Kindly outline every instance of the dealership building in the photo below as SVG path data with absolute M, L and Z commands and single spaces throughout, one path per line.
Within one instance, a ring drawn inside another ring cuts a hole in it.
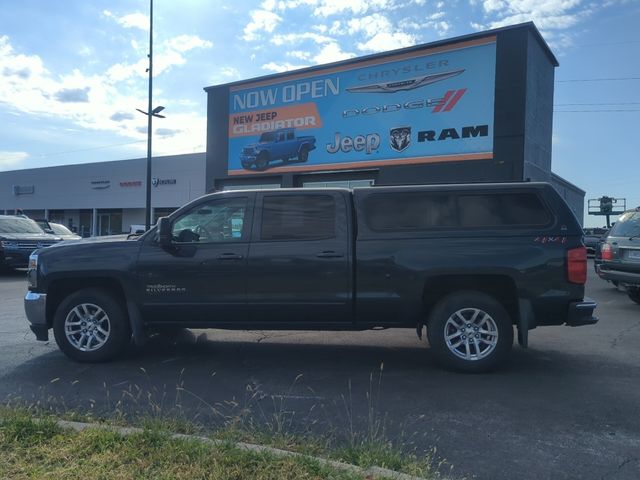
M 304 69 L 205 88 L 207 96 L 207 153 L 153 158 L 153 205 L 155 218 L 204 193 L 224 189 L 299 187 L 346 187 L 440 183 L 545 181 L 554 185 L 582 223 L 585 192 L 551 172 L 554 76 L 557 60 L 533 23 L 528 23 Z M 0 212 L 17 208 L 69 224 L 72 220 L 84 233 L 101 234 L 128 230 L 127 225 L 144 223 L 145 159 L 46 168 L 0 173 Z

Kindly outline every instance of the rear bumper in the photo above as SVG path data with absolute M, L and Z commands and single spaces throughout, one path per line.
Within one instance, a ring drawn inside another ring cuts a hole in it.
M 606 264 L 600 264 L 597 271 L 599 276 L 605 280 L 616 281 L 623 284 L 632 285 L 636 286 L 640 285 L 640 273 L 631 272 L 616 270 L 612 270 L 608 268 Z
M 37 339 L 44 341 L 48 340 L 48 327 L 46 317 L 46 294 L 32 292 L 28 292 L 25 297 L 24 302 L 25 313 L 30 324 L 30 328 L 35 334 Z
M 596 302 L 587 298 L 580 302 L 571 302 L 569 306 L 566 325 L 575 327 L 577 326 L 592 325 L 598 322 L 599 319 L 593 315 L 594 311 L 597 306 Z

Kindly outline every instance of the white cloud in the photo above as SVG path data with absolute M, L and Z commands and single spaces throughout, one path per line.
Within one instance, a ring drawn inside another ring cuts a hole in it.
M 260 38 L 260 33 L 263 32 L 271 33 L 282 20 L 282 17 L 268 10 L 254 10 L 250 12 L 251 22 L 246 25 L 244 29 L 244 40 L 249 41 L 253 41 Z
M 228 78 L 235 79 L 239 79 L 241 76 L 239 70 L 235 68 L 230 66 L 225 66 L 227 67 L 222 67 L 220 70 L 221 75 Z
M 0 151 L 0 169 L 5 169 L 16 166 L 28 158 L 29 156 L 27 152 L 19 151 Z
M 312 56 L 311 52 L 307 51 L 298 50 L 295 50 L 291 51 L 287 51 L 286 54 L 288 56 L 302 60 L 309 60 Z
M 262 67 L 265 71 L 266 70 L 278 73 L 283 72 L 294 70 L 306 67 L 310 65 L 297 65 L 286 62 L 284 63 L 268 62 L 270 63 L 263 64 Z
M 271 37 L 271 43 L 278 46 L 295 44 L 306 40 L 310 40 L 318 44 L 326 44 L 334 41 L 333 37 L 322 35 L 312 32 L 306 32 L 302 33 L 277 34 Z
M 15 52 L 7 36 L 1 36 L 0 41 L 0 101 L 8 112 L 21 112 L 25 114 L 71 122 L 76 127 L 115 133 L 126 138 L 145 140 L 147 135 L 136 131 L 139 126 L 146 125 L 146 118 L 133 110 L 137 107 L 146 108 L 146 78 L 141 78 L 131 73 L 130 69 L 139 68 L 143 77 L 146 59 L 134 65 L 117 65 L 100 74 L 88 75 L 77 69 L 66 73 L 55 75 L 45 67 L 41 58 L 36 55 L 26 55 Z M 168 111 L 167 118 L 155 121 L 154 126 L 174 133 L 159 138 L 154 144 L 154 153 L 161 154 L 201 151 L 205 148 L 206 118 L 197 114 Z M 26 157 L 18 152 L 2 152 L 0 156 L 0 168 L 20 161 Z M 162 98 L 161 92 L 156 90 L 157 104 L 176 105 L 179 99 Z M 184 61 L 182 56 L 180 60 L 173 58 L 170 63 L 175 64 Z M 185 42 L 169 43 L 167 45 L 185 45 Z M 172 55 L 182 55 L 173 49 Z
M 348 22 L 348 30 L 354 33 L 361 33 L 365 36 L 366 41 L 357 43 L 358 49 L 362 51 L 380 52 L 414 45 L 417 43 L 417 37 L 410 33 L 395 29 L 388 18 L 378 13 L 364 17 L 353 19 Z
M 361 42 L 357 44 L 358 49 L 364 51 L 379 52 L 406 47 L 414 45 L 417 43 L 416 36 L 402 32 L 396 32 L 392 33 L 386 32 L 382 32 L 365 42 Z
M 150 20 L 148 15 L 138 12 L 121 16 L 117 16 L 108 10 L 103 10 L 102 15 L 108 18 L 111 18 L 124 28 L 136 28 L 148 32 L 150 27 Z
M 482 4 L 484 12 L 494 15 L 498 18 L 489 22 L 488 27 L 495 28 L 530 21 L 534 21 L 541 30 L 550 29 L 565 29 L 574 25 L 586 15 L 590 14 L 590 7 L 577 9 L 583 4 L 583 0 L 484 0 Z
M 312 60 L 317 64 L 321 64 L 334 62 L 351 58 L 355 57 L 355 53 L 344 52 L 336 42 L 332 42 L 324 46 L 321 50 Z
M 183 53 L 198 48 L 204 49 L 213 47 L 212 42 L 202 39 L 195 35 L 187 35 L 183 34 L 167 40 L 165 43 L 166 48 Z

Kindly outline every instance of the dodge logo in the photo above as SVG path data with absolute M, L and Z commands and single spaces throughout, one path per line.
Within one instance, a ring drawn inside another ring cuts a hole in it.
M 409 146 L 411 142 L 411 127 L 397 127 L 390 130 L 390 135 L 389 139 L 391 148 L 397 152 L 401 152 Z

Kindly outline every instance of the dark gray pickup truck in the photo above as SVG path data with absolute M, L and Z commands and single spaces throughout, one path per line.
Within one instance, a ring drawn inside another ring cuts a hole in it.
M 76 361 L 97 362 L 115 358 L 132 340 L 140 344 L 151 329 L 173 327 L 278 330 L 361 330 L 379 328 L 411 328 L 421 336 L 425 326 L 434 358 L 446 367 L 466 371 L 487 371 L 505 360 L 512 347 L 515 325 L 520 345 L 526 346 L 528 330 L 545 325 L 586 325 L 595 323 L 595 303 L 584 298 L 587 265 L 580 224 L 551 185 L 539 183 L 393 187 L 354 189 L 288 189 L 215 193 L 199 198 L 163 219 L 142 237 L 77 242 L 38 250 L 31 256 L 25 309 L 36 338 L 47 341 L 50 328 L 61 350 Z

